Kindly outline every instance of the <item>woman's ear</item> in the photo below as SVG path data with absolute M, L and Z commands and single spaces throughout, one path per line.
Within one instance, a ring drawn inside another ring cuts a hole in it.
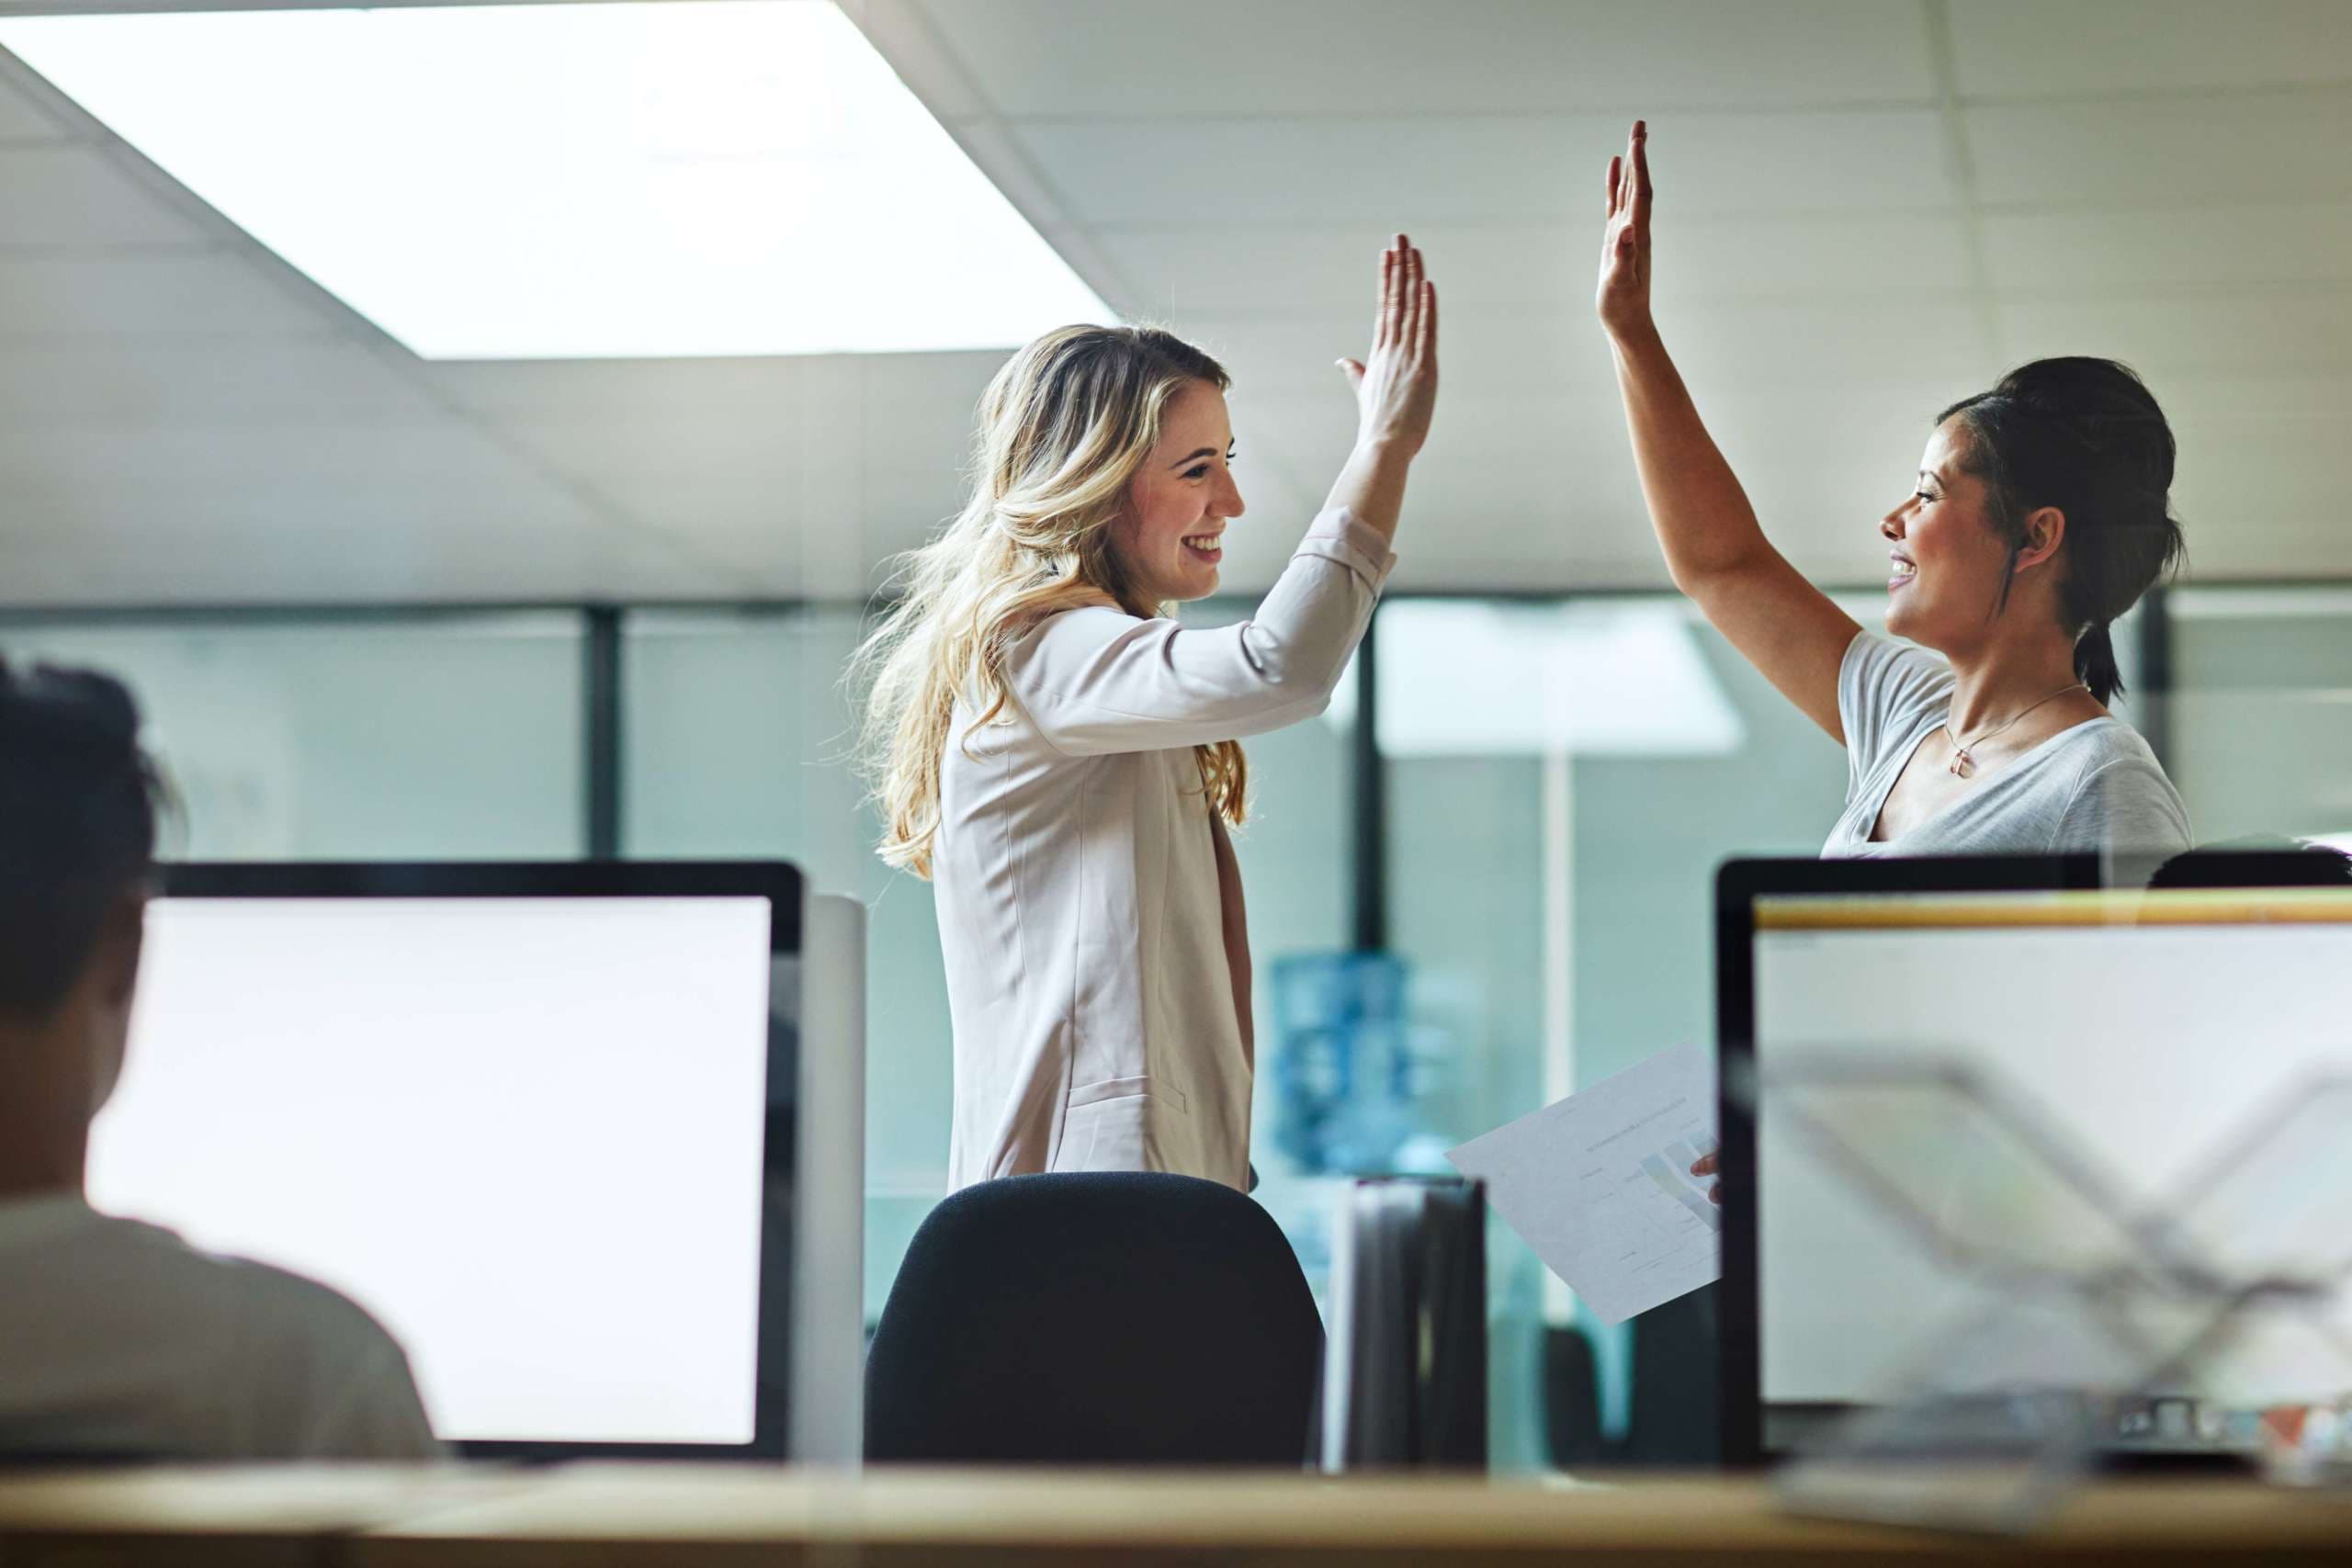
M 2064 541 L 2066 521 L 2064 513 L 2056 507 L 2041 507 L 2030 513 L 2024 521 L 2023 541 L 2015 560 L 2015 569 L 2021 571 L 2048 561 L 2057 554 Z

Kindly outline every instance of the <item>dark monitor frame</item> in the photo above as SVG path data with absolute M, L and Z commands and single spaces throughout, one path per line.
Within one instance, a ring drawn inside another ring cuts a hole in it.
M 1723 1154 L 1722 1280 L 1717 1347 L 1721 1455 L 1725 1466 L 1746 1468 L 1772 1463 L 1781 1456 L 1766 1446 L 1760 1382 L 1758 1191 L 1755 1122 L 1742 1088 L 1753 1073 L 1755 1044 L 1753 907 L 1758 896 L 2075 891 L 2144 887 L 2159 861 L 2111 861 L 2093 853 L 2046 857 L 1970 857 L 1843 860 L 1733 859 L 1719 866 L 1715 880 L 1718 1123 Z M 2286 852 L 2198 852 L 2193 886 L 2245 887 L 2351 886 L 2339 862 L 2331 869 L 2313 855 Z
M 771 959 L 797 958 L 802 949 L 807 888 L 799 870 L 780 862 L 409 863 L 174 863 L 160 868 L 157 893 L 174 899 L 354 898 L 764 897 L 771 903 Z M 492 1440 L 453 1442 L 448 1446 L 465 1458 L 548 1461 L 582 1459 L 784 1460 L 788 1439 L 788 1365 L 775 1365 L 763 1341 L 756 1354 L 754 1431 L 744 1444 L 544 1442 Z M 769 1226 L 763 1229 L 756 1322 L 788 1310 L 793 1259 Z M 769 1188 L 792 1179 L 791 1151 L 763 1136 L 763 1179 Z M 771 1084 L 794 1068 L 791 1048 L 771 1023 L 766 1074 Z

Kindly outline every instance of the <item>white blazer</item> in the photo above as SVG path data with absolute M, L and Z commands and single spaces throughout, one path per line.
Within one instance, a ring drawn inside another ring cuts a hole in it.
M 1012 649 L 1006 672 L 1012 700 L 995 723 L 971 730 L 972 713 L 959 703 L 943 762 L 933 886 L 953 1023 L 955 1078 L 950 1188 L 1007 1175 L 1050 1170 L 1164 1170 L 1247 1187 L 1252 1081 L 1227 961 L 1213 829 L 1192 747 L 1272 730 L 1318 715 L 1327 705 L 1396 559 L 1379 535 L 1341 510 L 1320 514 L 1250 622 L 1207 631 L 1095 606 L 1049 615 Z

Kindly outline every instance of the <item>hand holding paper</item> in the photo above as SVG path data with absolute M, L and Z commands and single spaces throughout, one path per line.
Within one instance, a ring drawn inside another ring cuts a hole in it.
M 1716 1150 L 1713 1063 L 1700 1046 L 1677 1046 L 1450 1152 L 1449 1158 L 1464 1175 L 1485 1180 L 1493 1208 L 1606 1323 L 1620 1322 L 1718 1279 L 1720 1210 L 1709 1196 L 1710 1180 L 1690 1168 Z

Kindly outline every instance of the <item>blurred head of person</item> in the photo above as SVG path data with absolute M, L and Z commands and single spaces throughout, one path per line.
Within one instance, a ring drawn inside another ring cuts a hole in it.
M 1892 558 L 1887 629 L 1957 659 L 1979 658 L 2004 639 L 2056 633 L 2071 640 L 2077 677 L 2103 705 L 2123 690 L 2109 627 L 2182 558 L 2184 536 L 2168 503 L 2177 448 L 2165 417 L 2144 384 L 2128 367 L 2106 358 L 2064 357 L 2035 361 L 2009 373 L 1993 389 L 1945 410 L 1928 443 L 1915 492 L 1881 521 Z
M 1160 329 L 1078 325 L 1049 332 L 1015 353 L 996 375 L 979 402 L 970 495 L 960 514 L 930 543 L 900 562 L 899 600 L 862 647 L 852 670 L 866 687 L 860 750 L 885 822 L 880 852 L 887 862 L 928 875 L 939 818 L 939 772 L 959 696 L 975 728 L 999 718 L 1008 701 L 1003 673 L 1009 649 L 1046 615 L 1102 604 L 1147 619 L 1216 590 L 1226 526 L 1244 507 L 1232 477 L 1227 371 L 1202 350 Z M 1210 805 L 1229 823 L 1242 819 L 1247 765 L 1236 741 L 1195 748 Z
M 0 661 L 0 1191 L 79 1187 L 89 1122 L 108 1099 L 120 1073 L 141 953 L 144 907 L 153 866 L 159 782 L 139 744 L 139 710 L 127 688 L 103 674 L 43 667 L 19 671 Z

